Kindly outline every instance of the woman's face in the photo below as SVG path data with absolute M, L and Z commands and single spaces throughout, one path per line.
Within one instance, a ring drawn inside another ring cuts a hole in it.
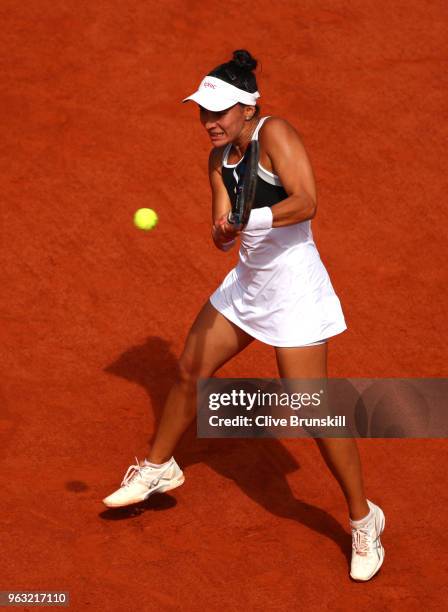
M 213 146 L 218 147 L 225 145 L 236 140 L 240 134 L 245 124 L 245 107 L 238 103 L 237 104 L 223 111 L 217 112 L 210 111 L 200 106 L 200 121 L 208 133 Z

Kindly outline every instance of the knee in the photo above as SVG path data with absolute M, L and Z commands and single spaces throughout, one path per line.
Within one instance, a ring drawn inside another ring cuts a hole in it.
M 208 376 L 207 375 L 202 367 L 201 367 L 190 358 L 185 356 L 182 356 L 178 363 L 177 375 L 177 379 L 179 383 L 185 386 L 191 387 L 195 387 L 199 378 Z

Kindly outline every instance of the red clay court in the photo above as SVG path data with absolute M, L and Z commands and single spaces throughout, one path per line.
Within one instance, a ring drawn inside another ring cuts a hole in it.
M 183 341 L 196 313 L 236 260 L 236 254 L 216 251 L 210 239 L 210 198 L 207 173 L 208 141 L 194 107 L 179 102 L 194 90 L 207 70 L 228 58 L 234 48 L 247 47 L 260 61 L 261 114 L 279 114 L 300 130 L 313 164 L 319 195 L 319 210 L 313 225 L 315 240 L 343 306 L 349 329 L 330 343 L 330 375 L 342 377 L 446 377 L 446 249 L 447 35 L 448 10 L 445 1 L 317 0 L 242 3 L 180 0 L 107 2 L 29 0 L 22 3 L 2 1 L 2 88 L 1 321 L 0 457 L 2 474 L 1 509 L 1 590 L 69 590 L 72 610 L 422 610 L 443 610 L 446 605 L 446 479 L 447 447 L 445 440 L 360 440 L 367 493 L 386 510 L 385 563 L 379 575 L 366 585 L 349 581 L 350 539 L 344 499 L 312 440 L 197 440 L 192 429 L 175 455 L 186 474 L 185 486 L 132 509 L 106 511 L 100 500 L 117 486 L 128 465 L 144 455 L 173 376 Z M 276 369 L 272 348 L 256 343 L 219 373 L 224 376 L 275 377 Z M 132 227 L 133 212 L 144 205 L 157 210 L 159 226 L 148 235 Z

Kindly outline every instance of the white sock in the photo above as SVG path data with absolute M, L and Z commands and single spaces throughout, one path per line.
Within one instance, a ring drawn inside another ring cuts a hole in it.
M 368 514 L 364 517 L 363 518 L 358 520 L 354 520 L 350 519 L 350 523 L 353 527 L 357 528 L 362 526 L 366 524 L 372 518 L 373 514 L 373 508 L 370 508 L 370 510 Z
M 167 465 L 171 460 L 168 460 L 168 461 L 161 464 L 157 464 L 149 462 L 146 458 L 144 461 L 144 465 L 158 469 L 159 469 Z

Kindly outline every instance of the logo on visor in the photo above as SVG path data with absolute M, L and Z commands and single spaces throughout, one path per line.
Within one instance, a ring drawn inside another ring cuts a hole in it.
M 203 87 L 206 88 L 216 89 L 216 85 L 210 82 L 206 81 L 203 83 Z

